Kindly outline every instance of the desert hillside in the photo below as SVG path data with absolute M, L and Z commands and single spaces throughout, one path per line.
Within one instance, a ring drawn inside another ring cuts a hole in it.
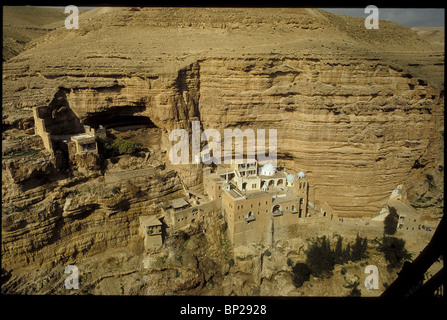
M 443 27 L 414 27 L 410 29 L 414 31 L 420 36 L 420 37 L 428 42 L 436 46 L 437 46 L 441 51 L 445 44 L 445 28 Z
M 64 25 L 64 21 L 67 16 L 64 12 L 64 9 L 43 7 L 25 6 L 3 6 L 3 62 L 17 55 L 24 50 L 25 45 L 31 40 L 42 36 L 48 32 Z M 80 9 L 81 14 L 91 10 Z

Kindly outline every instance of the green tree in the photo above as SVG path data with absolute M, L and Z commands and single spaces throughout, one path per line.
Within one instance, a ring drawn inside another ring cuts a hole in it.
M 298 288 L 302 286 L 302 284 L 310 279 L 311 270 L 310 269 L 306 263 L 296 263 L 294 267 L 292 268 L 293 276 L 293 281 L 294 285 Z
M 104 149 L 106 159 L 107 158 L 114 158 L 120 155 L 127 154 L 133 154 L 141 150 L 142 144 L 140 143 L 135 143 L 124 139 L 118 138 L 114 140 L 109 137 L 104 138 L 106 139 L 96 138 L 102 148 Z
M 120 155 L 125 154 L 131 154 L 136 152 L 139 151 L 142 146 L 142 144 L 133 142 L 119 138 L 118 138 L 113 142 L 112 147 L 116 152 L 116 153 Z
M 313 240 L 307 252 L 307 258 L 306 263 L 309 267 L 311 271 L 312 275 L 317 277 L 324 276 L 330 276 L 334 267 L 335 263 L 334 258 L 334 254 L 330 248 L 330 240 L 325 236 L 320 237 Z
M 388 207 L 389 209 L 389 213 L 384 220 L 384 230 L 385 234 L 394 235 L 397 229 L 398 221 L 399 217 L 395 208 L 393 207 Z
M 351 245 L 352 244 L 348 243 L 345 249 L 342 254 L 342 259 L 343 263 L 345 263 L 349 261 L 350 259 L 351 261 Z
M 351 259 L 353 261 L 357 261 L 362 259 L 368 257 L 367 248 L 367 238 L 361 238 L 357 233 L 357 237 L 355 242 L 352 248 Z
M 335 249 L 334 254 L 334 260 L 335 264 L 342 264 L 346 261 L 343 260 L 343 238 L 340 236 L 338 236 L 338 238 Z
M 405 260 L 409 260 L 411 258 L 411 254 L 405 249 L 405 240 L 393 237 L 384 237 L 382 243 L 378 249 L 384 253 L 386 259 L 389 263 L 389 267 L 395 268 L 399 268 Z

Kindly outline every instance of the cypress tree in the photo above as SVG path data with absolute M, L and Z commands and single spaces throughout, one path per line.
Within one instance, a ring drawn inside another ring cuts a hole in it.
M 350 243 L 348 243 L 344 251 L 343 250 L 342 259 L 343 263 L 345 263 L 349 261 L 350 259 L 351 261 L 351 247 Z
M 366 252 L 367 246 L 367 238 L 361 238 L 357 233 L 357 237 L 352 249 L 351 259 L 352 261 L 356 261 L 367 257 L 367 250 Z
M 398 221 L 399 217 L 395 208 L 393 207 L 388 207 L 389 209 L 389 214 L 385 217 L 384 222 L 384 230 L 385 234 L 394 235 L 397 229 Z
M 307 258 L 306 263 L 309 267 L 313 275 L 317 277 L 324 276 L 329 276 L 333 269 L 335 263 L 333 253 L 330 248 L 330 242 L 326 235 L 313 241 L 309 248 L 307 252 Z
M 343 264 L 343 250 L 342 246 L 343 238 L 340 236 L 338 236 L 338 241 L 337 239 L 336 247 L 334 253 L 334 260 L 335 264 Z

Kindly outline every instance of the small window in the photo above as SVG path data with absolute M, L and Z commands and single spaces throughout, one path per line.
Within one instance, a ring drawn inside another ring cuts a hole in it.
M 253 204 L 249 205 L 252 207 L 250 208 L 253 208 Z

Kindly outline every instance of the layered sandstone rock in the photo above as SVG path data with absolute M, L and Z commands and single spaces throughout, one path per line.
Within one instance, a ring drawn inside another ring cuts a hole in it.
M 97 179 L 85 184 L 80 184 L 71 179 L 67 181 L 62 180 L 52 189 L 47 188 L 45 192 L 49 197 L 41 197 L 39 202 L 31 207 L 23 207 L 20 211 L 12 212 L 2 217 L 2 243 L 3 267 L 9 270 L 27 266 L 47 268 L 79 257 L 95 255 L 107 249 L 126 246 L 139 238 L 138 232 L 139 222 L 138 217 L 142 214 L 157 214 L 156 206 L 163 197 L 176 193 L 179 189 L 175 175 L 170 171 L 160 172 L 159 179 L 147 178 L 144 183 L 133 181 L 132 187 L 125 179 L 120 190 L 120 195 L 116 197 L 112 188 L 108 188 L 104 183 Z M 76 184 L 71 189 L 66 183 Z M 4 202 L 4 208 L 11 206 Z M 135 191 L 136 186 L 140 186 L 139 190 Z
M 30 49 L 4 66 L 4 106 L 6 110 L 46 104 L 62 89 L 65 93 L 66 101 L 81 122 L 89 123 L 93 117 L 112 113 L 148 116 L 166 135 L 176 127 L 190 128 L 191 119 L 199 119 L 204 128 L 224 129 L 228 127 L 278 129 L 278 155 L 280 163 L 290 169 L 307 171 L 315 189 L 315 200 L 325 200 L 340 215 L 374 215 L 382 201 L 397 184 L 407 182 L 416 161 L 425 164 L 437 162 L 442 121 L 443 88 L 440 82 L 442 59 L 435 55 L 440 53 L 409 29 L 389 22 L 381 22 L 380 30 L 367 30 L 362 27 L 363 19 L 350 18 L 310 9 L 276 9 L 280 15 L 269 15 L 265 21 L 266 11 L 259 9 L 204 9 L 205 17 L 198 20 L 194 9 L 145 8 L 134 12 L 126 9 L 106 13 L 84 22 L 78 31 L 58 29 L 32 45 Z M 165 150 L 171 146 L 165 136 Z M 247 10 L 252 17 L 243 17 Z M 432 60 L 423 59 L 432 54 Z M 390 55 L 381 51 L 386 48 Z
M 312 9 L 232 9 L 124 8 L 90 13 L 89 19 L 81 19 L 80 30 L 57 29 L 30 43 L 27 50 L 3 65 L 3 125 L 24 130 L 32 128 L 32 107 L 63 104 L 83 124 L 98 126 L 104 119 L 135 116 L 146 117 L 157 127 L 160 137 L 155 146 L 157 162 L 166 164 L 166 170 L 157 169 L 158 174 L 132 178 L 132 185 L 123 185 L 119 192 L 100 182 L 83 176 L 67 177 L 53 170 L 57 160 L 42 152 L 33 158 L 1 163 L 5 175 L 2 186 L 3 206 L 7 212 L 2 234 L 2 255 L 7 270 L 30 266 L 46 268 L 102 254 L 106 251 L 139 242 L 138 217 L 142 214 L 153 214 L 160 197 L 171 197 L 182 190 L 181 180 L 188 186 L 201 184 L 200 168 L 194 165 L 170 165 L 167 155 L 171 145 L 168 135 L 175 128 L 191 129 L 191 121 L 200 120 L 203 129 L 278 129 L 278 162 L 291 171 L 305 171 L 313 188 L 316 204 L 326 202 L 340 216 L 372 216 L 378 213 L 392 190 L 399 184 L 405 184 L 411 201 L 416 202 L 430 196 L 437 211 L 443 204 L 443 51 L 427 42 L 409 29 L 383 20 L 379 30 L 365 30 L 363 19 L 346 17 Z M 211 261 L 205 262 L 205 250 L 190 255 L 183 266 L 175 260 L 182 248 L 174 250 L 167 268 L 169 275 L 157 269 L 148 275 L 152 284 L 142 288 L 149 294 L 165 294 L 153 288 L 169 279 L 175 279 L 177 291 L 207 287 L 210 293 L 216 293 L 208 280 L 214 277 L 226 286 L 217 294 L 277 294 L 280 289 L 275 282 L 291 284 L 281 278 L 281 273 L 271 271 L 285 261 L 268 260 L 262 267 L 261 262 L 243 255 L 231 272 L 225 250 L 217 250 L 223 241 L 217 236 L 205 239 L 214 249 Z M 95 293 L 107 293 L 109 273 L 91 279 L 90 285 L 102 283 Z M 257 269 L 261 275 L 250 279 L 247 270 Z M 206 273 L 207 267 L 218 265 L 215 273 Z M 220 224 L 209 221 L 218 235 Z M 119 272 L 134 276 L 134 269 Z M 130 160 L 120 165 L 131 167 Z

